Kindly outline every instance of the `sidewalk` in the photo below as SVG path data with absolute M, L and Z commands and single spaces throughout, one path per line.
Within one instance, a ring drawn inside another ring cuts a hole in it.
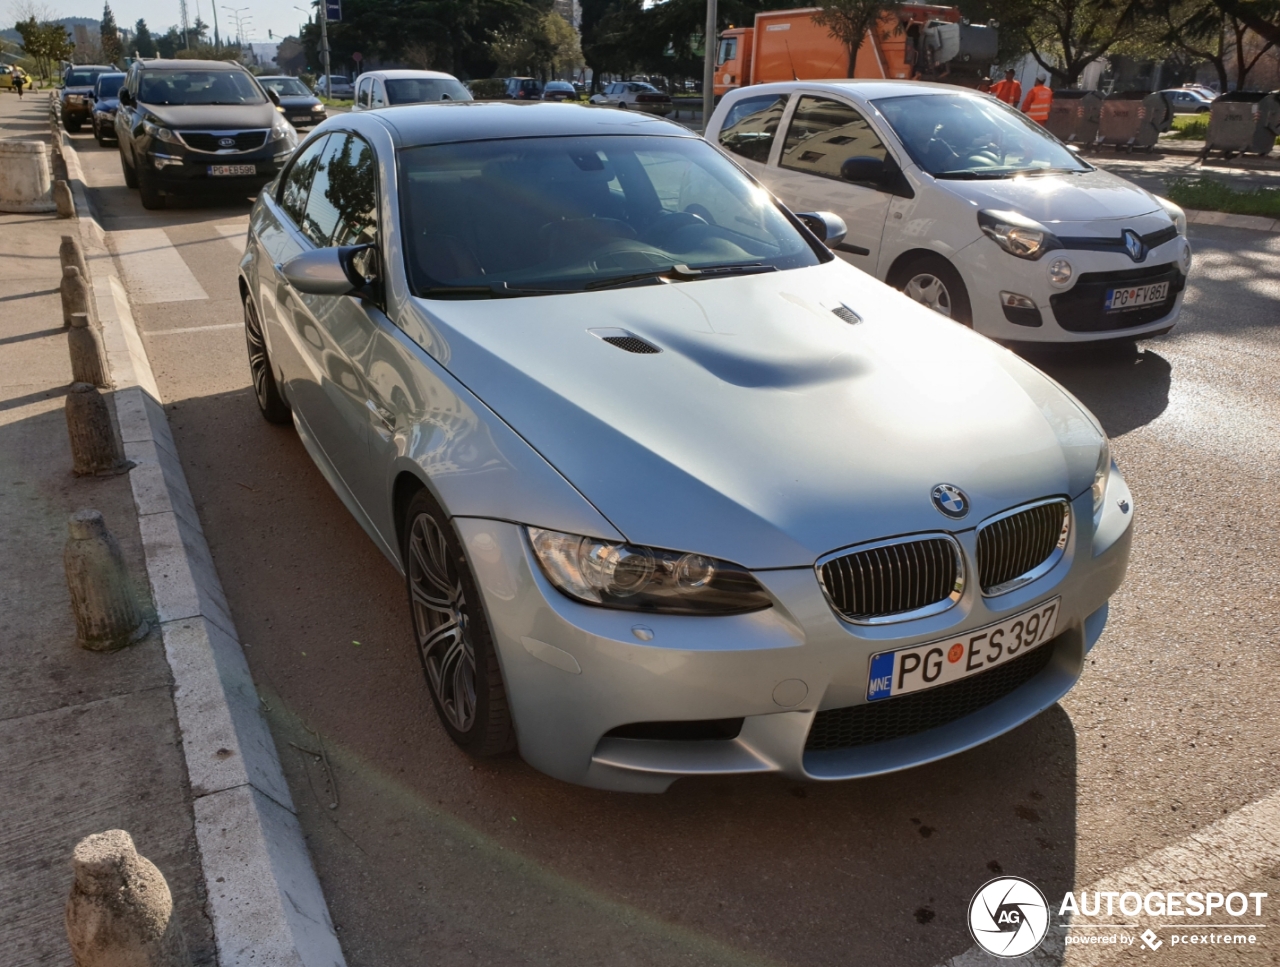
M 113 828 L 128 829 L 141 852 L 166 875 L 195 965 L 216 965 L 213 932 L 207 916 L 189 785 L 171 691 L 171 677 L 159 631 L 120 653 L 97 654 L 78 649 L 62 561 L 69 514 L 83 507 L 99 509 L 121 546 L 140 598 L 151 609 L 138 522 L 128 477 L 74 478 L 63 407 L 71 375 L 58 289 L 61 276 L 58 249 L 62 234 L 75 234 L 75 223 L 43 215 L 0 215 L 0 521 L 0 660 L 6 672 L 0 683 L 0 866 L 0 960 L 10 967 L 70 964 L 63 911 L 71 884 L 70 854 L 80 837 Z M 37 138 L 47 133 L 46 99 L 31 97 L 16 111 L 6 98 L 0 137 Z

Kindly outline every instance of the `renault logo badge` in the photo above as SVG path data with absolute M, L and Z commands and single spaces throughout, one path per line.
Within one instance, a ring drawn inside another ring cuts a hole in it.
M 969 500 L 962 490 L 951 484 L 943 483 L 934 487 L 932 491 L 932 500 L 936 508 L 947 517 L 954 519 L 962 519 L 969 513 Z
M 1141 237 L 1132 229 L 1125 229 L 1123 233 L 1123 239 L 1125 247 L 1133 262 L 1140 262 L 1145 259 L 1147 252 L 1146 247 Z

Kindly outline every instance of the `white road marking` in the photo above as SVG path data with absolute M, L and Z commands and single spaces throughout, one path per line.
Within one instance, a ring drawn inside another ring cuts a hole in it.
M 211 331 L 237 329 L 242 328 L 243 323 L 238 322 L 226 324 L 220 324 L 205 326 L 177 328 L 173 329 L 149 330 L 146 334 L 151 337 Z
M 1109 891 L 1146 893 L 1157 891 L 1204 889 L 1226 892 L 1241 889 L 1280 865 L 1280 791 L 1276 791 L 1170 846 L 1154 852 L 1139 861 L 1084 888 L 1090 894 Z M 1027 967 L 1093 967 L 1113 958 L 1130 947 L 1065 945 L 1066 928 L 1056 916 L 1063 897 L 1050 897 L 1053 925 L 1040 948 L 1018 961 Z M 976 946 L 944 962 L 940 967 L 989 967 L 1010 962 L 987 954 Z M 1202 925 L 1190 916 L 1182 926 L 1189 932 Z
M 216 224 L 215 228 L 231 245 L 238 256 L 243 255 L 246 247 L 247 233 L 247 225 L 238 225 Z
M 131 303 L 136 305 L 188 301 L 205 300 L 209 297 L 163 229 L 154 228 L 108 232 L 108 239 L 117 256 Z

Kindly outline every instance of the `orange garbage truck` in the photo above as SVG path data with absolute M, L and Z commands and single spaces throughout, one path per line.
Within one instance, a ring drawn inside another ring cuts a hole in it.
M 787 80 L 810 80 L 846 78 L 943 80 L 975 87 L 996 59 L 998 35 L 995 25 L 975 25 L 964 21 L 957 7 L 901 2 L 886 9 L 857 52 L 856 68 L 851 75 L 849 49 L 813 19 L 821 8 L 813 7 L 756 13 L 753 27 L 730 27 L 721 33 L 715 76 L 715 96 L 746 85 Z

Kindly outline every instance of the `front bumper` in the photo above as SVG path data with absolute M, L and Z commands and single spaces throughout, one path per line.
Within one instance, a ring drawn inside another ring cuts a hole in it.
M 60 107 L 61 115 L 64 121 L 86 121 L 90 119 L 92 114 L 92 108 L 90 102 L 84 101 L 77 103 L 69 103 L 65 100 L 63 100 Z
M 273 151 L 271 145 L 259 151 L 229 154 L 206 154 L 174 149 L 168 144 L 156 143 L 146 152 L 146 162 L 154 177 L 155 184 L 161 191 L 172 194 L 195 194 L 212 192 L 255 193 L 275 178 L 292 155 L 292 150 Z M 209 174 L 210 167 L 217 165 L 254 165 L 254 175 L 216 176 Z
M 1104 630 L 1108 599 L 1124 578 L 1132 532 L 1131 496 L 1119 472 L 1113 473 L 1103 513 L 1095 530 L 1089 493 L 1073 502 L 1074 527 L 1065 556 L 1048 573 L 1017 591 L 987 601 L 971 585 L 957 606 L 942 614 L 890 625 L 856 626 L 840 621 L 829 607 L 812 568 L 755 572 L 775 600 L 775 607 L 754 614 L 719 618 L 654 615 L 597 608 L 576 603 L 552 589 L 531 557 L 521 527 L 505 522 L 471 518 L 455 520 L 481 591 L 499 655 L 522 756 L 534 767 L 563 780 L 611 790 L 661 792 L 680 776 L 775 772 L 798 779 L 829 780 L 861 777 L 908 768 L 963 751 L 1013 728 L 1055 703 L 1079 679 L 1085 655 Z M 1049 661 L 1028 680 L 1000 698 L 942 726 L 882 742 L 824 751 L 805 750 L 810 728 L 818 711 L 865 705 L 870 656 L 878 652 L 921 643 L 989 624 L 1053 596 L 1061 596 L 1060 622 Z M 636 723 L 684 723 L 742 719 L 737 737 L 647 738 L 605 736 L 612 730 Z M 956 533 L 972 568 L 976 547 L 975 530 Z M 635 636 L 636 625 L 653 632 L 648 642 Z

